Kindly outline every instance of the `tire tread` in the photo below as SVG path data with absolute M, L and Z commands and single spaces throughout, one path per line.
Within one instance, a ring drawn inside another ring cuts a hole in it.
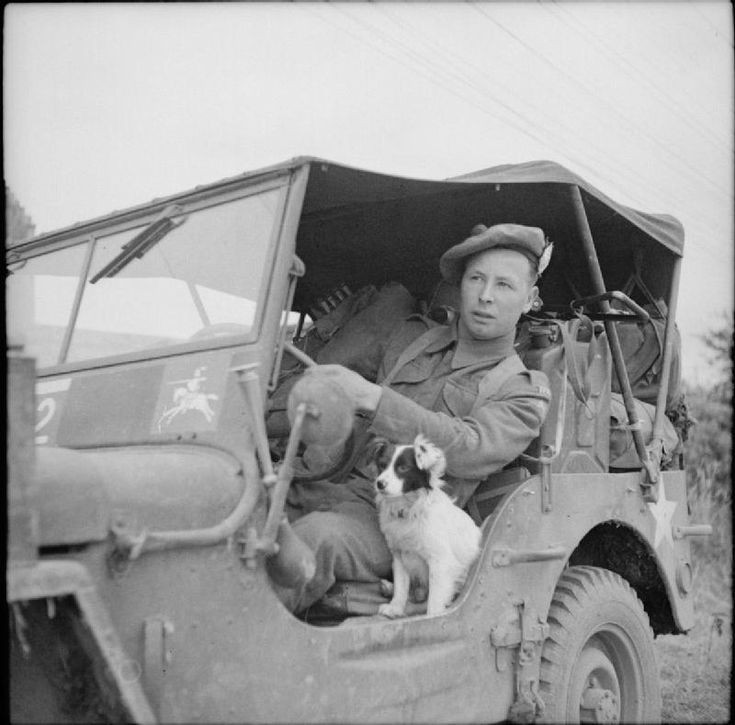
M 569 650 L 572 645 L 572 633 L 591 604 L 613 600 L 629 605 L 630 613 L 641 625 L 650 641 L 650 650 L 655 661 L 655 651 L 653 647 L 653 634 L 648 616 L 635 591 L 625 579 L 610 570 L 589 566 L 575 566 L 562 573 L 552 598 L 547 620 L 550 631 L 544 644 L 541 658 L 540 685 L 541 695 L 546 705 L 545 715 L 541 717 L 541 722 L 559 720 L 562 702 L 557 703 L 555 690 L 564 679 L 565 673 L 572 665 L 568 662 L 573 655 Z M 658 702 L 654 704 L 653 709 L 660 708 L 660 697 L 654 684 Z

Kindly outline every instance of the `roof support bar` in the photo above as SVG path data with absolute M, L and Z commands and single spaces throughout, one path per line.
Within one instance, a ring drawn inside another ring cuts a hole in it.
M 679 289 L 682 258 L 676 256 L 672 273 L 671 288 L 668 304 L 668 316 L 666 321 L 665 338 L 660 385 L 657 397 L 652 439 L 649 448 L 655 459 L 660 461 L 663 436 L 664 418 L 666 407 L 674 349 L 674 329 Z
M 607 318 L 604 323 L 612 355 L 613 363 L 619 382 L 636 451 L 643 465 L 647 478 L 644 490 L 644 498 L 652 496 L 655 501 L 657 492 L 651 492 L 650 488 L 658 481 L 658 466 L 651 458 L 644 442 L 629 378 L 625 364 L 615 321 Z M 575 185 L 569 187 L 575 219 L 587 261 L 595 293 L 601 296 L 607 292 L 579 187 Z M 611 313 L 610 303 L 606 298 L 599 303 L 604 314 Z

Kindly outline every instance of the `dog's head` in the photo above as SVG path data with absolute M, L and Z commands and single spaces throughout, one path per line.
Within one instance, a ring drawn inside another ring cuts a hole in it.
M 445 468 L 445 457 L 441 450 L 435 446 L 422 435 L 418 435 L 412 445 L 401 445 L 395 446 L 382 439 L 377 439 L 374 443 L 373 454 L 380 472 L 375 483 L 377 491 L 384 496 L 400 496 L 415 490 L 438 488 L 443 484 L 442 478 Z

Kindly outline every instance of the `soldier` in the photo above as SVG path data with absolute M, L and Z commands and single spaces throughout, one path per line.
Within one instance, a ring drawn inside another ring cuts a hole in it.
M 370 423 L 369 432 L 397 443 L 409 443 L 421 432 L 444 451 L 447 460 L 446 491 L 463 507 L 481 479 L 517 458 L 537 436 L 548 409 L 550 395 L 546 378 L 541 372 L 527 370 L 514 350 L 516 326 L 522 313 L 529 312 L 538 296 L 539 263 L 546 248 L 542 229 L 512 224 L 500 224 L 488 228 L 479 224 L 467 240 L 449 249 L 440 259 L 440 271 L 445 280 L 459 287 L 459 317 L 449 325 L 427 327 L 426 319 L 409 319 L 389 341 L 375 384 L 341 365 L 321 365 L 315 371 L 343 388 Z M 364 454 L 344 484 L 325 481 L 295 483 L 289 492 L 288 511 L 295 532 L 316 554 L 316 575 L 301 591 L 283 590 L 278 593 L 291 610 L 301 611 L 320 599 L 336 581 L 376 582 L 390 574 L 392 558 L 378 525 L 373 482 L 377 471 Z

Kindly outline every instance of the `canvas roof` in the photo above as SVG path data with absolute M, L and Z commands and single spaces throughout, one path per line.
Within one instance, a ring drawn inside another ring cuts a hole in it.
M 680 256 L 683 252 L 684 240 L 684 228 L 676 218 L 668 214 L 657 214 L 639 211 L 615 201 L 581 177 L 555 162 L 542 160 L 516 164 L 500 165 L 454 177 L 455 181 L 470 181 L 478 183 L 525 184 L 560 184 L 575 185 L 600 202 L 626 219 L 652 238 Z

